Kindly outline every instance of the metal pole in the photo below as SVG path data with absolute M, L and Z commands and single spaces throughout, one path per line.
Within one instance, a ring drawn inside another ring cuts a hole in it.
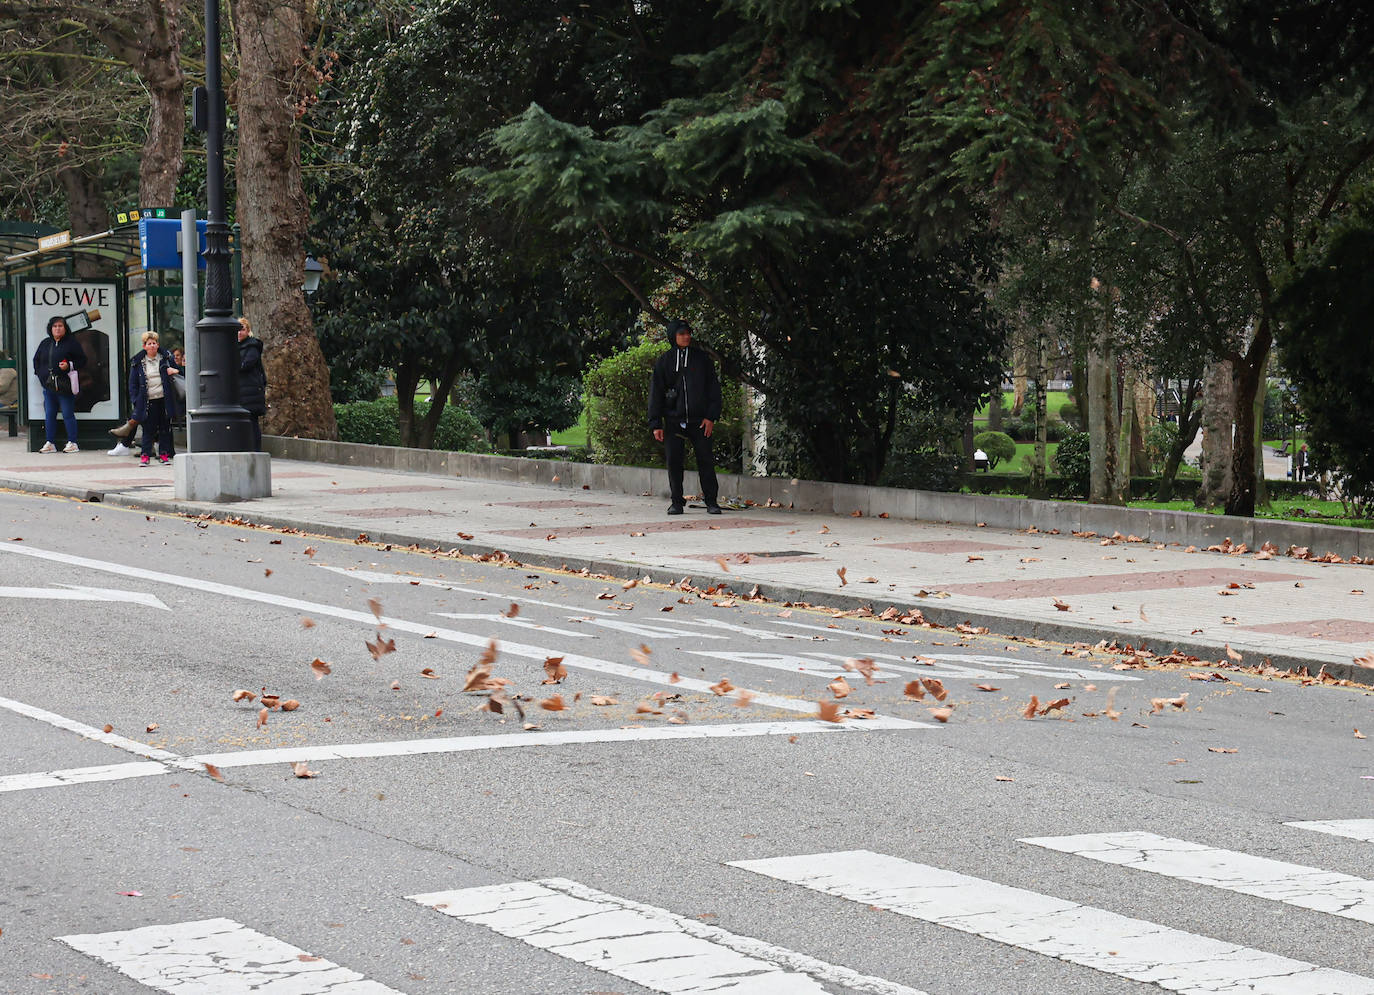
M 186 407 L 188 412 L 199 406 L 199 386 L 197 375 L 199 368 L 198 354 L 199 336 L 192 329 L 191 319 L 198 313 L 199 306 L 198 291 L 198 235 L 195 210 L 186 210 L 181 213 L 182 233 L 182 263 L 183 321 L 186 368 L 183 372 L 186 385 Z M 188 427 L 188 451 L 190 451 L 190 433 Z
M 228 227 L 226 221 L 223 149 L 225 125 L 225 106 L 220 64 L 219 0 L 205 0 L 207 121 L 207 234 L 204 315 L 197 324 L 198 406 L 188 412 L 188 444 L 193 453 L 246 452 L 252 449 L 251 419 L 247 411 L 238 405 L 238 324 L 232 315 L 233 300 Z

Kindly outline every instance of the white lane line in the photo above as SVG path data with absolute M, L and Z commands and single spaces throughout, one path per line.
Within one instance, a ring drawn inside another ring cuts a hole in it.
M 206 762 L 222 769 L 290 763 L 390 757 L 577 744 L 643 742 L 787 735 L 792 736 L 908 727 L 899 720 L 879 718 L 840 725 L 811 721 L 754 722 L 733 724 L 694 724 L 634 729 L 575 730 L 547 732 L 527 732 L 308 747 L 291 747 L 209 754 L 180 758 L 175 765 L 151 761 L 0 776 L 0 793 L 66 785 L 147 777 L 189 768 L 200 769 Z
M 1026 843 L 1106 863 L 1118 865 L 1368 923 L 1374 923 L 1374 882 L 1353 876 L 1218 848 L 1144 832 L 1124 832 L 1020 839 Z
M 523 619 L 507 617 L 498 613 L 476 613 L 434 612 L 435 616 L 459 620 L 473 620 L 534 630 L 574 638 L 590 638 L 590 633 L 557 628 Z
M 0 776 L 0 793 L 76 784 L 130 779 L 172 773 L 172 768 L 156 760 L 99 766 Z
M 436 638 L 473 647 L 487 647 L 490 637 L 384 616 L 378 620 L 373 614 L 229 585 L 31 547 L 0 546 L 0 552 L 46 560 L 109 573 L 282 608 L 374 626 L 380 621 L 396 631 L 423 636 L 433 633 Z M 499 647 L 502 653 L 542 662 L 550 656 L 560 655 L 565 666 L 683 690 L 710 692 L 712 682 L 688 677 L 679 677 L 665 672 L 513 642 L 502 642 Z M 749 689 L 756 705 L 797 713 L 813 713 L 814 703 Z M 937 728 L 934 724 L 891 718 L 885 728 Z
M 506 601 L 512 599 L 512 594 L 482 590 L 459 585 L 441 579 L 423 578 L 354 569 L 323 564 L 314 564 L 319 568 L 345 576 L 355 577 L 369 583 L 432 587 Z M 586 608 L 563 603 L 542 600 L 522 596 L 518 600 L 521 605 L 535 604 L 555 608 L 563 612 L 608 616 L 613 616 L 616 612 L 592 608 Z
M 86 587 L 75 585 L 62 585 L 56 588 L 34 588 L 0 587 L 0 598 L 31 600 L 59 600 L 127 603 L 138 604 L 163 610 L 170 610 L 166 605 L 153 595 L 144 593 Z
M 571 880 L 556 878 L 408 896 L 411 900 L 468 923 L 478 925 L 657 992 L 732 995 L 817 995 L 841 988 L 876 995 L 924 995 L 918 991 L 687 918 L 662 909 L 589 888 Z
M 1243 992 L 1260 995 L 1374 995 L 1374 980 L 950 871 L 863 850 L 732 862 L 733 866 L 906 916 L 1133 980 L 1192 995 Z
M 708 650 L 704 651 L 685 651 L 693 655 L 704 656 L 793 673 L 830 679 L 847 674 L 842 665 L 843 661 L 852 658 L 838 654 L 798 654 L 755 652 L 722 652 Z M 881 654 L 870 654 L 871 658 L 880 662 L 874 674 L 875 678 L 899 678 L 904 675 L 938 678 L 1001 679 L 1016 679 L 1015 675 L 961 667 L 916 667 L 887 662 L 889 658 Z
M 182 759 L 179 755 L 151 747 L 147 745 L 76 721 L 46 710 L 11 699 L 0 697 L 0 708 L 40 721 L 60 729 L 74 733 L 84 738 L 116 747 L 131 753 L 157 760 L 178 761 Z
M 1374 842 L 1374 819 L 1351 819 L 1349 820 L 1329 820 L 1288 822 L 1283 825 L 1368 842 Z
M 384 757 L 592 743 L 609 743 L 786 735 L 855 731 L 866 725 L 871 728 L 907 728 L 899 720 L 878 718 L 864 722 L 849 722 L 842 725 L 810 721 L 756 722 L 729 724 L 667 726 L 638 729 L 611 729 L 508 733 L 348 745 L 280 748 L 197 755 L 188 759 L 197 763 L 210 763 L 221 768 L 262 765 L 300 760 L 311 761 Z
M 225 995 L 250 992 L 259 995 L 400 995 L 395 989 L 367 980 L 364 976 L 229 919 L 219 918 L 175 924 L 157 925 L 122 931 L 62 936 L 56 939 L 145 985 L 173 995 Z

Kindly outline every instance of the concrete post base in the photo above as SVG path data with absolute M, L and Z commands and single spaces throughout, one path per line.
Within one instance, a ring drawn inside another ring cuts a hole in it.
M 270 455 L 260 452 L 179 453 L 174 461 L 175 497 L 180 500 L 219 502 L 271 497 Z

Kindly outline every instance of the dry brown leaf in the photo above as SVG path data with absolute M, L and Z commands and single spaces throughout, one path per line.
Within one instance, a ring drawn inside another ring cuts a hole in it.
M 872 658 L 851 658 L 845 660 L 843 666 L 845 670 L 860 673 L 864 678 L 866 685 L 872 685 L 876 682 L 874 675 L 877 668 Z
M 146 726 L 145 732 L 149 733 L 153 732 L 160 727 L 158 723 L 151 723 Z
M 559 711 L 566 710 L 566 706 L 562 697 L 557 694 L 545 700 L 539 702 L 539 708 L 550 711 Z
M 839 724 L 844 721 L 840 713 L 840 706 L 834 702 L 821 700 L 818 704 L 819 708 L 817 718 L 820 720 Z
M 746 689 L 739 689 L 736 698 L 736 706 L 742 708 L 751 706 L 754 697 L 753 693 Z
M 318 774 L 318 772 L 310 770 L 306 762 L 297 762 L 292 764 L 292 769 L 295 777 L 302 779 L 315 778 Z
M 394 680 L 390 686 L 392 690 L 400 690 L 401 686 L 399 680 Z
M 313 619 L 304 616 L 301 620 L 301 627 L 307 629 L 313 628 L 316 624 Z
M 1233 661 L 1239 662 L 1243 659 L 1241 654 L 1230 647 L 1228 642 L 1225 646 L 1225 650 L 1227 657 Z
M 380 622 L 382 615 L 382 604 L 377 598 L 370 598 L 367 602 L 368 606 L 371 610 L 378 621 Z
M 484 662 L 480 662 L 472 667 L 466 677 L 463 691 L 485 690 L 490 674 L 490 665 Z
M 323 660 L 317 658 L 312 661 L 310 666 L 317 680 L 321 680 L 325 676 L 331 674 L 331 665 Z
M 305 556 L 313 558 L 317 552 L 317 548 L 313 547 L 308 547 L 303 551 Z
M 1070 698 L 1064 697 L 1048 703 L 1041 709 L 1040 714 L 1044 715 L 1052 711 L 1062 709 L 1068 706 L 1071 702 Z
M 839 676 L 827 685 L 828 690 L 838 699 L 842 699 L 850 694 L 852 689 L 843 676 Z
M 1033 719 L 1039 712 L 1039 703 L 1038 696 L 1033 695 L 1028 703 L 1023 710 L 1023 717 L 1027 719 Z
M 502 617 L 513 618 L 518 617 L 520 610 L 518 604 L 512 602 L 507 610 L 501 613 Z
M 1209 747 L 1207 751 L 1222 754 L 1234 754 L 1238 752 L 1238 748 L 1231 748 Z
M 937 701 L 943 702 L 949 694 L 939 679 L 931 678 L 923 678 L 921 680 L 924 687 Z
M 489 668 L 496 660 L 498 656 L 498 645 L 496 639 L 491 639 L 479 659 L 479 667 L 484 665 Z
M 836 573 L 840 581 L 840 585 L 844 587 L 847 583 L 846 576 L 846 567 L 837 568 Z
M 979 684 L 974 686 L 976 690 L 987 692 L 995 692 L 1001 689 L 1000 687 L 987 684 Z
M 1071 683 L 1066 682 L 1054 684 L 1054 688 L 1059 690 L 1068 689 L 1071 687 Z
M 568 673 L 562 662 L 564 658 L 559 656 L 545 658 L 543 666 L 547 676 L 541 683 L 546 685 L 559 683 L 568 677 Z
M 1107 717 L 1113 721 L 1117 721 L 1123 713 L 1114 708 L 1114 701 L 1117 690 L 1116 688 L 1111 688 L 1108 693 L 1105 707 L 1103 712 Z
M 656 707 L 655 703 L 651 700 L 644 700 L 637 705 L 636 710 L 636 714 L 650 714 L 659 715 L 663 714 L 663 709 Z
M 1365 739 L 1367 738 L 1358 728 L 1354 728 L 1354 738 L 1359 739 Z
M 616 598 L 616 594 L 613 592 L 602 592 L 597 595 L 597 600 L 612 600 Z
M 588 698 L 593 706 L 607 706 L 619 704 L 618 700 L 612 697 L 597 695 L 592 695 Z
M 919 680 L 913 680 L 905 685 L 904 694 L 907 698 L 914 700 L 922 700 L 925 696 L 925 692 Z
M 280 703 L 281 710 L 288 712 L 296 710 L 300 707 L 301 703 L 295 699 L 288 699 Z
M 504 706 L 508 700 L 500 690 L 491 691 L 485 701 L 477 709 L 491 712 L 495 714 L 504 714 Z
M 678 673 L 675 671 L 669 675 L 669 684 L 675 684 L 680 682 L 681 678 Z
M 653 651 L 646 645 L 642 644 L 637 648 L 631 648 L 629 652 L 633 660 L 642 666 L 649 666 L 649 657 Z
M 107 734 L 112 732 L 113 728 L 112 724 L 106 724 L 103 728 L 103 732 Z M 1358 730 L 1356 730 L 1356 731 L 1358 735 Z
M 365 640 L 365 644 L 373 658 L 376 660 L 396 650 L 396 645 L 394 640 L 388 640 L 378 631 L 376 644 Z
M 439 675 L 431 668 L 427 667 L 420 670 L 420 675 L 428 679 L 439 679 Z
M 722 677 L 717 683 L 709 686 L 709 688 L 715 695 L 720 696 L 724 695 L 735 689 L 727 677 Z
M 223 775 L 219 768 L 214 765 L 209 763 L 205 763 L 204 766 L 207 774 L 213 779 L 219 782 L 223 783 L 224 779 Z
M 263 728 L 267 723 L 269 710 L 265 706 L 259 710 L 256 726 L 258 728 Z
M 1071 606 L 1056 597 L 1053 601 L 1053 604 L 1056 609 L 1060 611 L 1070 611 Z
M 280 696 L 276 694 L 269 694 L 264 691 L 261 696 L 261 704 L 271 710 L 276 710 L 280 705 Z
M 954 710 L 952 706 L 929 709 L 931 717 L 942 723 L 947 723 Z
M 242 689 L 234 691 L 232 699 L 235 703 L 245 699 L 251 702 L 255 701 L 257 696 L 255 693 Z
M 1151 699 L 1151 714 L 1159 714 L 1163 712 L 1166 707 L 1171 706 L 1178 710 L 1186 710 L 1186 705 L 1188 694 L 1184 693 L 1176 698 L 1169 699 L 1165 698 L 1155 698 Z
M 1352 658 L 1352 662 L 1358 666 L 1374 668 L 1374 651 Z

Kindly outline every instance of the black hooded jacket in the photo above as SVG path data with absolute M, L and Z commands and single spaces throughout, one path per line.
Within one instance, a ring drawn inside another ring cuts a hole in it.
M 673 345 L 655 363 L 652 377 L 648 413 L 649 428 L 660 429 L 682 423 L 699 424 L 702 419 L 718 421 L 721 413 L 722 401 L 720 384 L 713 361 L 705 351 L 693 345 L 682 350 Z

